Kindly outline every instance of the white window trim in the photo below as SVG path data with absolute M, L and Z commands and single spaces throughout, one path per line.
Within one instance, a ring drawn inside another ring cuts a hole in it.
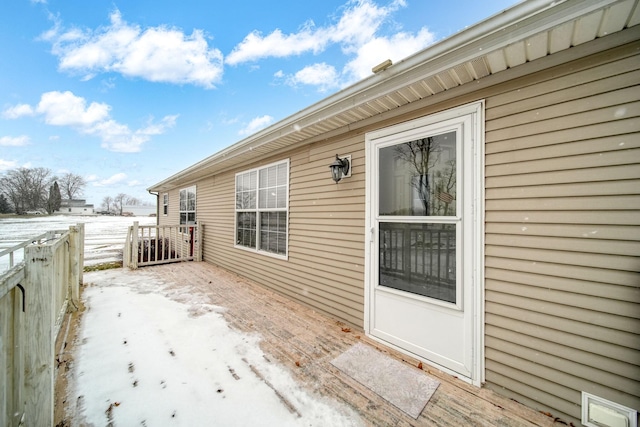
M 193 224 L 189 224 L 188 219 L 188 213 L 193 212 L 195 220 L 194 224 L 197 223 L 197 191 L 196 185 L 191 185 L 193 186 L 186 187 L 179 190 L 178 197 L 179 208 L 178 223 L 181 225 L 193 225 Z M 194 205 L 194 211 L 188 210 L 182 210 L 180 204 L 180 194 L 184 191 L 189 192 L 187 191 L 192 190 L 195 196 Z M 187 222 L 184 224 L 180 223 L 182 213 L 187 213 Z
M 289 210 L 290 169 L 290 159 L 286 159 L 236 173 L 234 177 L 234 233 L 233 238 L 234 244 L 234 248 L 275 258 L 284 260 L 288 260 L 289 248 L 289 221 L 290 217 Z M 256 209 L 238 209 L 235 205 L 235 199 L 237 191 L 237 176 L 256 171 L 257 179 L 259 180 L 259 171 L 283 163 L 287 164 L 287 171 L 286 184 L 287 192 L 285 200 L 286 204 L 286 208 L 259 209 L 259 181 L 256 184 Z M 259 212 L 275 212 L 273 211 L 287 212 L 285 254 L 282 255 L 266 251 L 260 249 L 260 239 L 259 216 Z M 251 212 L 256 211 L 256 249 L 237 244 L 237 212 Z
M 169 208 L 169 194 L 167 193 L 163 193 L 163 202 L 162 207 L 163 211 L 163 216 L 168 216 Z

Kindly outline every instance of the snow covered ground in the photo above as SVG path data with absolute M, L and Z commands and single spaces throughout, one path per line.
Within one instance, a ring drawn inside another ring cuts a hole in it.
M 67 407 L 71 426 L 327 426 L 362 426 L 358 413 L 341 404 L 310 394 L 297 384 L 286 369 L 264 355 L 259 346 L 260 336 L 230 330 L 222 314 L 226 309 L 205 303 L 209 299 L 194 289 L 177 289 L 144 270 L 113 270 L 85 273 L 82 299 L 87 309 L 83 312 L 71 368 L 67 373 L 68 386 Z M 120 260 L 127 227 L 137 221 L 142 225 L 155 224 L 155 217 L 87 217 L 49 216 L 25 218 L 0 218 L 0 249 L 9 247 L 50 230 L 63 230 L 80 222 L 85 223 L 85 265 Z M 0 260 L 0 273 L 8 266 L 8 256 Z M 23 255 L 17 254 L 16 263 Z
M 83 299 L 88 309 L 84 312 L 75 352 L 75 360 L 70 371 L 68 403 L 75 415 L 71 425 L 166 426 L 361 426 L 359 416 L 349 408 L 308 393 L 295 382 L 286 369 L 267 358 L 259 348 L 260 337 L 232 330 L 227 325 L 222 314 L 225 308 L 203 303 L 209 299 L 194 289 L 175 289 L 144 270 L 131 271 L 117 269 L 97 272 L 85 273 Z
M 81 223 L 85 223 L 85 265 L 93 265 L 105 262 L 118 261 L 122 259 L 122 251 L 128 227 L 132 225 L 134 221 L 138 221 L 141 225 L 152 225 L 156 223 L 156 217 L 129 217 L 107 216 L 72 216 L 56 215 L 58 216 L 24 217 L 0 218 L 0 250 L 10 247 L 50 230 L 66 230 L 69 226 Z M 0 272 L 5 271 L 9 264 L 9 257 L 0 257 Z M 18 251 L 15 255 L 14 262 L 16 263 L 23 259 L 23 251 Z

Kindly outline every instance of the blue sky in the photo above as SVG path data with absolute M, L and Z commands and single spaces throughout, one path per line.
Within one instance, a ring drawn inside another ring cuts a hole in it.
M 83 197 L 98 207 L 104 197 L 123 193 L 151 202 L 156 200 L 144 190 L 149 186 L 371 74 L 371 68 L 389 57 L 395 62 L 517 3 L 513 0 L 386 0 L 261 1 L 161 0 L 8 0 L 0 2 L 0 102 L 0 173 L 19 167 L 47 167 L 55 174 L 70 172 L 82 175 L 88 183 Z

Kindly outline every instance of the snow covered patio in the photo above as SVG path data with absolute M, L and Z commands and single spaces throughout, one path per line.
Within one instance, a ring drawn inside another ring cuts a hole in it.
M 333 366 L 330 362 L 360 341 L 418 370 L 419 361 L 382 346 L 366 338 L 360 329 L 338 322 L 242 278 L 203 262 L 187 262 L 132 270 L 120 269 L 85 274 L 82 299 L 86 307 L 76 328 L 74 313 L 59 356 L 58 378 L 66 390 L 58 395 L 56 422 L 58 426 L 101 425 L 127 426 L 192 425 L 318 426 L 331 425 L 421 425 L 552 426 L 554 419 L 483 389 L 478 389 L 423 364 L 423 373 L 442 382 L 417 421 Z

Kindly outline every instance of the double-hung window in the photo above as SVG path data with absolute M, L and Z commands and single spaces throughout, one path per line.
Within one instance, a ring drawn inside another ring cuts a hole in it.
M 180 224 L 195 224 L 196 220 L 196 186 L 192 186 L 184 189 L 181 189 L 179 193 L 180 209 Z
M 164 193 L 163 196 L 163 214 L 164 216 L 168 215 L 169 196 L 167 193 Z
M 246 171 L 236 174 L 236 185 L 235 189 L 236 203 L 236 246 L 257 251 L 286 257 L 287 253 L 289 161 L 286 160 L 259 168 Z

